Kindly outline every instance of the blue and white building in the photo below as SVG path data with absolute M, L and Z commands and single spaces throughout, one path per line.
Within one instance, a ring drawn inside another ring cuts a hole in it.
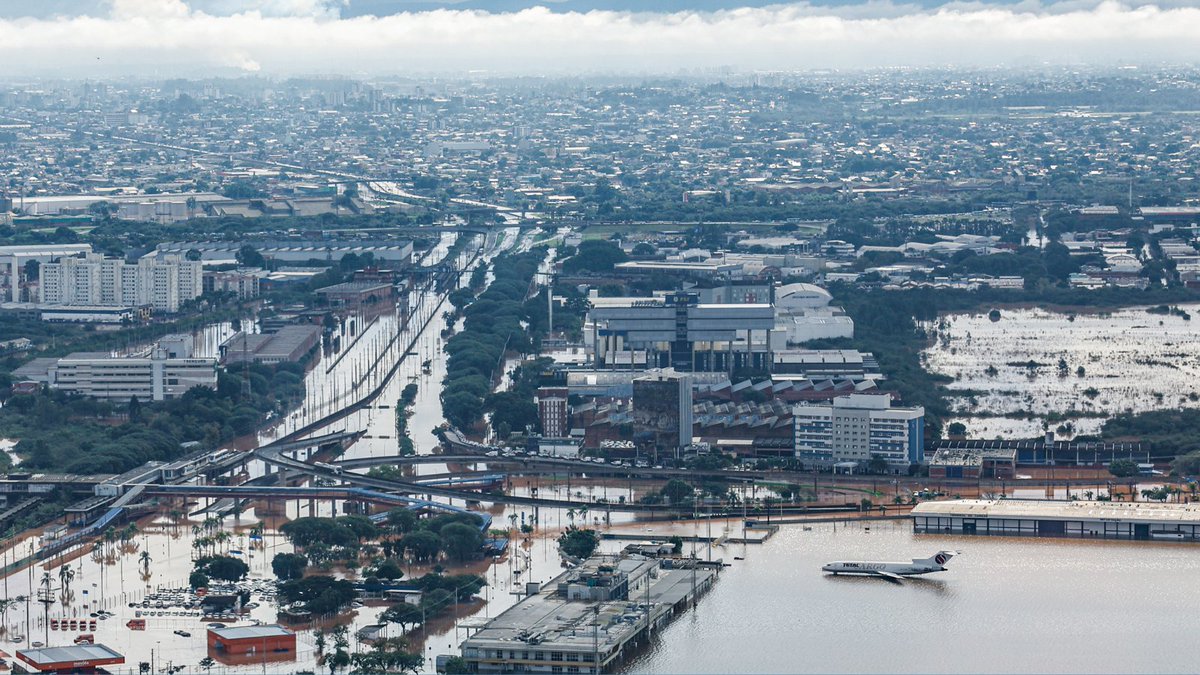
M 852 394 L 835 398 L 830 405 L 798 405 L 793 410 L 795 430 L 795 456 L 802 462 L 819 466 L 830 466 L 845 462 L 865 463 L 876 457 L 884 459 L 894 466 L 922 463 L 924 459 L 924 409 L 920 407 L 892 407 L 890 394 Z

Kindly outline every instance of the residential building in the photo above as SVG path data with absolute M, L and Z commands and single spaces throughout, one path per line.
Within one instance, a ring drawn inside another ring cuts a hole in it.
M 885 460 L 894 468 L 924 461 L 924 409 L 920 407 L 893 407 L 891 396 L 887 394 L 855 394 L 836 398 L 829 405 L 798 405 L 793 410 L 795 429 L 795 456 L 803 462 L 823 467 L 845 462 L 864 463 L 877 458 Z
M 98 254 L 86 253 L 81 257 L 62 257 L 54 262 L 41 264 L 39 290 L 41 304 L 48 305 L 129 307 L 150 306 L 157 310 L 171 313 L 178 312 L 181 303 L 197 298 L 202 292 L 202 270 L 201 263 L 180 258 L 167 258 L 160 260 L 144 258 L 133 265 L 117 258 L 106 258 Z

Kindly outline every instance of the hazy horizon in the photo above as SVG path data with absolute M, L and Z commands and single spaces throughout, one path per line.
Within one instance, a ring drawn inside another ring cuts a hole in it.
M 0 6 L 0 28 L 9 39 L 0 44 L 5 76 L 100 77 L 110 76 L 195 77 L 259 73 L 266 75 L 331 74 L 362 76 L 483 70 L 506 75 L 678 73 L 681 69 L 804 70 L 906 66 L 1013 67 L 1055 65 L 1187 64 L 1197 62 L 1200 50 L 1193 36 L 1200 30 L 1200 8 L 1176 2 L 1131 4 L 1087 1 L 999 3 L 963 2 L 768 3 L 754 0 L 680 0 L 640 3 L 629 0 L 460 0 L 100 0 L 51 0 Z

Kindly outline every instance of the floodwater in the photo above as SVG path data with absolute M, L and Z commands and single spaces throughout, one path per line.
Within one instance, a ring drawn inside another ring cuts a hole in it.
M 1192 581 L 1200 571 L 1200 546 L 1176 544 L 992 537 L 958 537 L 913 534 L 909 522 L 860 524 L 817 525 L 810 531 L 787 525 L 765 544 L 747 546 L 746 561 L 733 561 L 695 610 L 672 622 L 641 655 L 625 665 L 625 672 L 689 673 L 1070 672 L 1192 672 L 1196 667 L 1190 648 L 1195 633 L 1186 611 L 1200 601 L 1200 586 Z M 824 575 L 819 566 L 833 560 L 902 560 L 927 557 L 942 549 L 962 549 L 944 573 L 893 583 L 883 580 Z M 723 556 L 727 562 L 743 548 L 738 544 Z
M 1054 412 L 1070 418 L 1064 436 L 1097 432 L 1107 417 L 1129 410 L 1139 412 L 1160 408 L 1194 407 L 1200 405 L 1200 333 L 1192 322 L 1179 316 L 1148 313 L 1145 308 L 1131 308 L 1092 314 L 1052 312 L 1042 309 L 1002 310 L 1000 321 L 992 322 L 986 314 L 952 314 L 941 318 L 935 327 L 937 340 L 921 354 L 928 370 L 954 378 L 947 388 L 963 393 L 951 401 L 956 415 L 947 422 L 962 421 L 970 438 L 1027 437 L 1042 435 L 1044 416 Z M 1038 416 L 1033 419 L 1001 418 L 996 415 L 1028 413 Z M 1181 309 L 1195 317 L 1200 305 L 1181 305 Z M 1062 421 L 1048 424 L 1055 431 Z

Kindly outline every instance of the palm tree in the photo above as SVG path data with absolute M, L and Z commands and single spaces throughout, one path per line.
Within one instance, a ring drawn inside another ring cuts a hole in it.
M 64 598 L 69 594 L 71 583 L 75 577 L 75 570 L 68 564 L 64 564 L 59 568 L 58 575 L 61 585 Z
M 569 508 L 566 513 L 567 516 L 570 522 L 572 527 L 574 526 L 574 521 L 576 516 L 576 512 L 574 508 Z
M 149 575 L 149 566 L 152 559 L 148 551 L 143 550 L 139 557 L 139 561 L 141 564 L 143 569 L 143 573 Z

